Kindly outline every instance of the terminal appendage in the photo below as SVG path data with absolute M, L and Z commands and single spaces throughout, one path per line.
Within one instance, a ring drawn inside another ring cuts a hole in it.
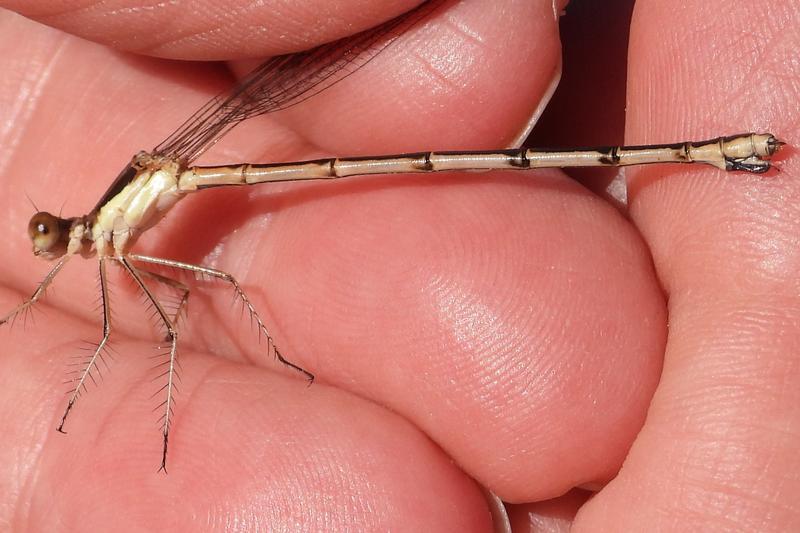
M 744 171 L 754 173 L 765 173 L 773 166 L 769 160 L 785 143 L 779 140 L 771 134 L 750 134 L 752 135 L 725 137 L 720 139 L 720 147 L 724 156 L 725 170 Z

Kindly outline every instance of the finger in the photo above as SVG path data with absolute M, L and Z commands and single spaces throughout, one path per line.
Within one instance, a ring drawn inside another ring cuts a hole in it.
M 579 489 L 575 489 L 559 497 L 545 501 L 527 504 L 508 506 L 509 516 L 513 531 L 538 531 L 552 533 L 569 532 L 575 517 L 581 506 L 585 504 L 591 493 Z
M 246 285 L 261 287 L 284 354 L 317 374 L 318 378 L 388 406 L 419 425 L 473 476 L 506 499 L 523 501 L 558 495 L 576 484 L 605 481 L 613 475 L 641 421 L 658 373 L 664 330 L 661 294 L 653 279 L 648 257 L 636 235 L 615 211 L 556 173 L 525 175 L 484 174 L 461 176 L 385 177 L 261 192 L 237 209 L 248 222 L 233 222 L 236 231 L 225 231 L 226 252 L 217 264 L 226 271 L 247 272 Z M 543 64 L 552 63 L 557 41 L 549 3 L 530 3 L 526 21 L 541 21 L 535 32 L 490 19 L 479 4 L 460 3 L 461 26 L 491 50 L 500 48 L 489 43 L 516 41 L 515 50 L 527 50 L 497 62 L 469 53 L 469 70 L 461 72 L 461 50 L 471 50 L 471 37 L 454 38 L 445 26 L 435 30 L 446 38 L 425 40 L 425 64 L 437 65 L 435 58 L 451 53 L 449 75 L 460 79 L 468 74 L 469 84 L 453 83 L 446 100 L 438 100 L 439 83 L 418 67 L 394 77 L 406 87 L 420 86 L 407 103 L 388 89 L 389 99 L 372 100 L 385 91 L 383 77 L 354 89 L 359 112 L 344 124 L 337 106 L 325 106 L 334 118 L 305 126 L 299 116 L 292 117 L 314 137 L 326 127 L 335 129 L 330 141 L 381 153 L 429 145 L 493 146 L 518 132 L 530 94 L 548 85 L 526 70 L 534 52 Z M 494 86 L 490 105 L 479 104 L 474 96 Z M 212 250 L 218 237 L 191 245 L 194 250 Z M 324 96 L 334 101 L 351 87 L 342 85 Z M 526 75 L 497 84 L 508 72 Z M 404 63 L 390 54 L 392 65 Z M 401 106 L 377 105 L 384 100 Z M 198 207 L 207 214 L 211 204 Z M 414 46 L 412 56 L 424 53 Z
M 419 4 L 420 0 L 394 0 L 377 2 L 309 0 L 298 2 L 270 1 L 253 4 L 234 0 L 188 4 L 167 2 L 146 6 L 127 0 L 86 4 L 79 0 L 58 1 L 48 0 L 3 0 L 0 5 L 50 26 L 116 49 L 148 55 L 176 59 L 211 60 L 267 56 L 299 51 L 367 29 L 392 18 Z
M 781 173 L 767 177 L 725 174 L 710 170 L 652 168 L 630 172 L 633 216 L 653 251 L 656 267 L 669 297 L 670 332 L 664 372 L 644 428 L 631 451 L 621 475 L 578 515 L 588 529 L 632 530 L 672 528 L 678 522 L 683 529 L 757 529 L 763 531 L 784 531 L 796 522 L 797 479 L 785 473 L 797 471 L 796 441 L 800 425 L 798 388 L 786 384 L 797 382 L 798 303 L 798 188 L 796 160 L 791 149 L 780 158 Z M 800 71 L 793 60 L 799 35 L 785 29 L 797 26 L 800 15 L 796 5 L 693 1 L 676 10 L 658 2 L 638 2 L 631 43 L 628 141 L 634 143 L 713 135 L 744 130 L 772 131 L 796 145 L 798 117 L 796 107 Z
M 304 383 L 251 367 L 225 362 L 211 356 L 181 350 L 182 363 L 166 473 L 156 473 L 162 453 L 157 408 L 162 399 L 158 393 L 162 383 L 149 355 L 156 353 L 151 343 L 112 340 L 116 356 L 93 371 L 94 377 L 70 413 L 65 435 L 53 430 L 64 408 L 65 352 L 81 354 L 71 341 L 54 348 L 50 340 L 40 342 L 18 329 L 5 339 L 0 410 L 5 424 L 1 457 L 6 468 L 0 482 L 5 498 L 0 519 L 12 529 L 102 530 L 111 522 L 117 530 L 190 530 L 231 523 L 298 524 L 313 530 L 346 530 L 356 524 L 363 530 L 389 530 L 404 527 L 421 530 L 487 531 L 491 525 L 488 508 L 480 489 L 427 437 L 402 418 L 344 392 L 319 385 L 309 389 Z M 99 329 L 71 319 L 51 324 L 51 331 L 59 337 L 94 339 Z

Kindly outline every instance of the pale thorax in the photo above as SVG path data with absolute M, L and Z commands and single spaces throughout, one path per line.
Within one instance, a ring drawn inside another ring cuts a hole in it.
M 118 193 L 101 206 L 94 216 L 87 216 L 83 224 L 77 224 L 71 229 L 68 253 L 77 253 L 90 241 L 94 252 L 99 256 L 115 256 L 120 257 L 126 255 L 141 234 L 159 222 L 164 216 L 185 194 L 178 190 L 178 179 L 179 167 L 177 163 L 163 160 L 159 161 L 148 159 L 148 154 L 139 154 L 134 158 L 133 165 L 140 168 L 133 180 Z M 89 234 L 87 226 L 91 227 Z

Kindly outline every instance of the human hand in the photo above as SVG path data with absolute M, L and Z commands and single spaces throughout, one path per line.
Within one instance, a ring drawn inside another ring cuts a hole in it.
M 695 169 L 655 168 L 630 173 L 633 224 L 559 172 L 370 178 L 334 183 L 204 193 L 187 199 L 143 247 L 149 253 L 217 266 L 238 276 L 271 326 L 284 354 L 316 373 L 319 382 L 311 387 L 264 356 L 236 326 L 226 297 L 192 303 L 182 342 L 183 378 L 167 476 L 155 475 L 160 445 L 147 359 L 156 340 L 151 330 L 136 326 L 144 312 L 123 285 L 113 292 L 120 351 L 105 382 L 78 402 L 65 438 L 52 431 L 63 409 L 64 360 L 78 351 L 73 340 L 99 337 L 99 316 L 80 301 L 95 294 L 90 260 L 61 274 L 38 325 L 3 335 L 3 416 L 9 425 L 0 464 L 13 466 L 2 476 L 9 512 L 1 519 L 18 527 L 92 530 L 113 523 L 121 529 L 208 528 L 483 530 L 489 519 L 475 478 L 507 501 L 523 504 L 553 498 L 578 485 L 603 486 L 628 455 L 627 469 L 583 508 L 575 527 L 618 530 L 718 520 L 721 507 L 707 504 L 701 513 L 674 496 L 690 490 L 720 502 L 719 471 L 708 464 L 735 462 L 743 475 L 768 458 L 757 483 L 777 487 L 773 503 L 792 494 L 774 476 L 795 471 L 788 462 L 796 406 L 791 352 L 792 322 L 765 324 L 743 344 L 735 334 L 757 309 L 781 310 L 791 320 L 791 267 L 797 262 L 789 242 L 764 251 L 763 232 L 746 233 L 761 250 L 731 284 L 746 244 L 735 230 L 761 220 L 785 221 L 780 235 L 795 235 L 790 160 L 775 181 Z M 496 147 L 513 143 L 549 86 L 559 58 L 555 16 L 545 2 L 464 2 L 386 51 L 356 75 L 295 109 L 258 120 L 231 134 L 209 158 L 218 162 L 262 161 L 431 149 Z M 22 235 L 32 210 L 22 203 L 25 192 L 54 212 L 64 199 L 74 212 L 89 209 L 133 152 L 154 145 L 229 80 L 217 66 L 189 66 L 131 57 L 5 16 L 3 70 L 16 83 L 1 94 L 13 128 L 0 141 L 8 151 L 2 171 L 9 232 L 19 228 L 0 258 L 8 305 L 32 290 L 31 272 L 45 272 Z M 630 70 L 629 142 L 650 142 L 697 138 L 762 127 L 795 141 L 788 68 L 765 53 L 753 71 L 766 75 L 758 91 L 748 87 L 733 60 L 750 61 L 760 39 L 726 63 L 701 52 L 702 66 L 687 62 L 686 51 L 645 43 L 653 27 L 695 37 L 698 18 L 647 14 L 657 8 L 640 3 Z M 288 15 L 274 9 L 224 18 L 229 11 L 182 17 L 181 6 L 98 17 L 104 8 L 68 11 L 42 19 L 100 41 L 133 43 L 137 50 L 191 60 L 286 52 L 285 39 L 253 39 L 249 28 L 273 24 Z M 637 52 L 667 54 L 695 76 L 669 86 Z M 733 458 L 720 435 L 703 442 L 708 419 L 692 413 L 714 415 L 713 431 L 752 428 Z M 288 46 L 301 49 L 355 29 L 334 23 L 309 34 L 294 25 L 286 33 L 306 36 Z M 730 498 L 748 524 L 762 516 L 753 476 L 746 478 L 753 491 Z M 715 375 L 695 370 L 709 361 L 725 371 L 726 390 L 757 390 L 739 403 L 707 382 Z M 399 2 L 356 12 L 365 28 L 409 6 Z M 652 260 L 670 298 L 670 342 L 661 386 L 650 403 L 662 368 L 667 316 Z M 705 482 L 683 467 L 695 465 L 698 442 L 703 444 Z M 748 106 L 719 110 L 731 93 L 749 97 Z M 223 28 L 204 39 L 180 38 L 212 24 Z M 782 272 L 767 289 L 757 284 L 769 266 Z M 794 49 L 777 29 L 769 51 Z M 784 432 L 751 431 L 756 423 L 780 425 Z M 297 20 L 319 20 L 324 1 Z M 701 99 L 690 81 L 717 88 Z M 37 11 L 52 3 L 28 1 L 16 8 Z M 546 504 L 569 509 L 576 495 Z M 740 6 L 732 21 L 751 20 Z M 514 510 L 538 512 L 542 503 Z

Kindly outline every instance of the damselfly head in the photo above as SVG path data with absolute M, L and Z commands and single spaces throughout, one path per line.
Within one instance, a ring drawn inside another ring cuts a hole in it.
M 47 259 L 55 259 L 63 256 L 66 252 L 69 239 L 69 232 L 72 221 L 55 216 L 47 212 L 40 211 L 33 215 L 28 225 L 28 234 L 32 242 L 34 255 L 43 257 Z

